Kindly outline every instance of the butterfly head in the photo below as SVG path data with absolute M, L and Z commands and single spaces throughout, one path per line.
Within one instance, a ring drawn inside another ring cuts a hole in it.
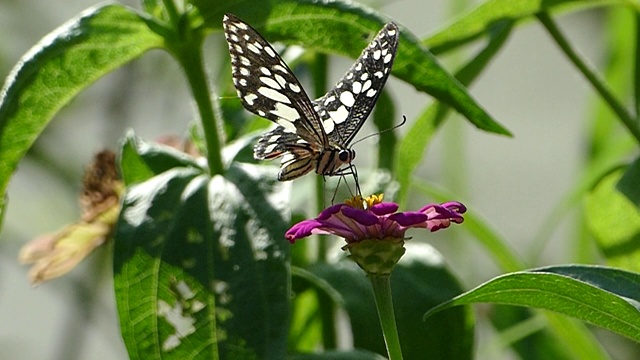
M 343 163 L 350 163 L 355 157 L 355 151 L 352 149 L 341 149 L 338 154 L 338 159 Z

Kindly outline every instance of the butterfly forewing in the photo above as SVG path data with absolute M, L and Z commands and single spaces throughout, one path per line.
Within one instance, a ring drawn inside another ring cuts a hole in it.
M 265 39 L 247 24 L 233 15 L 225 14 L 223 23 L 231 57 L 233 82 L 244 107 L 255 114 L 273 121 L 310 142 L 318 142 L 324 145 L 328 145 L 327 137 L 321 126 L 319 117 L 307 95 L 295 76 L 277 53 Z
M 327 94 L 313 102 L 316 110 L 322 119 L 324 129 L 331 142 L 338 144 L 346 148 L 360 129 L 371 112 L 391 71 L 399 40 L 399 31 L 397 25 L 390 22 L 385 25 L 363 51 L 358 59 L 346 73 Z

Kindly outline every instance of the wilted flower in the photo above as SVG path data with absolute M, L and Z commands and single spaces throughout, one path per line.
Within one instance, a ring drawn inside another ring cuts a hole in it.
M 115 154 L 110 151 L 103 151 L 95 156 L 94 162 L 87 167 L 83 181 L 84 191 L 80 198 L 82 209 L 82 218 L 78 223 L 69 225 L 54 233 L 40 236 L 26 244 L 20 251 L 19 260 L 26 264 L 34 264 L 29 272 L 29 278 L 33 285 L 64 275 L 76 266 L 97 247 L 103 244 L 111 233 L 117 220 L 120 208 L 119 199 L 124 187 L 117 175 L 115 164 Z
M 418 211 L 398 212 L 398 204 L 390 202 L 382 202 L 382 195 L 374 195 L 367 198 L 355 197 L 342 204 L 333 205 L 321 212 L 317 218 L 305 220 L 296 224 L 286 232 L 285 237 L 292 243 L 302 238 L 315 234 L 332 234 L 344 238 L 348 244 L 342 249 L 349 250 L 355 261 L 368 273 L 383 274 L 388 274 L 399 259 L 404 253 L 405 232 L 411 228 L 426 228 L 433 232 L 448 227 L 452 223 L 463 223 L 463 218 L 462 214 L 467 210 L 462 203 L 456 202 L 448 202 L 440 204 L 429 204 Z

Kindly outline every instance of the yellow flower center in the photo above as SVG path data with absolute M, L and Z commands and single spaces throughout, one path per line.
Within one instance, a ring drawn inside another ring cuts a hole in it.
M 374 205 L 381 203 L 383 199 L 384 195 L 385 194 L 377 194 L 379 195 L 373 194 L 365 199 L 366 202 L 368 206 L 366 207 L 368 208 L 372 207 Z
M 368 197 L 364 198 L 363 199 L 361 195 L 357 195 L 345 200 L 345 204 L 351 207 L 363 210 L 371 208 L 374 205 L 382 202 L 384 194 L 374 194 Z

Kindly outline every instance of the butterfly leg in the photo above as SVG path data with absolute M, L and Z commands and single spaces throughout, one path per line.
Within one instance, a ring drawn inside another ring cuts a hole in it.
M 354 194 L 349 187 L 345 176 L 348 175 L 352 175 L 354 179 L 355 187 L 355 191 L 356 189 L 355 195 L 360 196 L 362 196 L 362 194 L 358 179 L 357 169 L 356 166 L 350 163 L 348 167 L 346 168 L 341 169 L 338 171 L 334 173 L 334 175 L 339 176 L 344 179 L 347 186 L 351 195 L 353 196 Z
M 338 179 L 338 182 L 333 194 L 332 198 L 331 199 L 331 204 L 334 205 L 335 198 L 336 198 L 340 183 L 343 177 L 344 176 L 340 176 Z

